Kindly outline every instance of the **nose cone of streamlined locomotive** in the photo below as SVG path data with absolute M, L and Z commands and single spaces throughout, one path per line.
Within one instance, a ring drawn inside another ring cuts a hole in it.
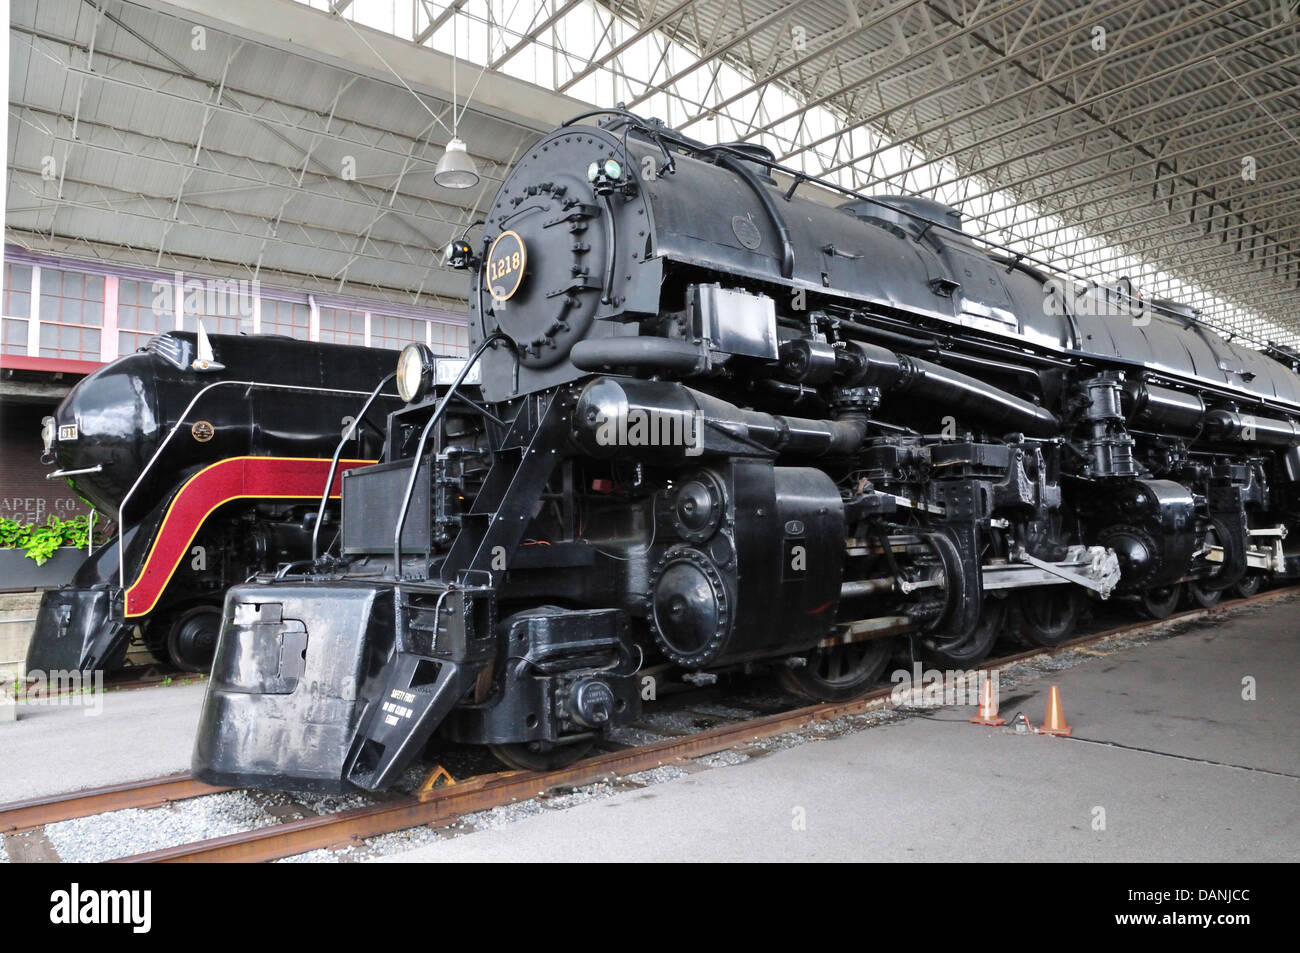
M 120 359 L 89 375 L 76 385 L 54 413 L 53 441 L 46 459 L 52 457 L 57 470 L 65 471 L 74 489 L 102 512 L 113 512 L 138 475 L 159 439 L 160 419 L 157 404 L 155 357 L 147 353 L 138 353 Z

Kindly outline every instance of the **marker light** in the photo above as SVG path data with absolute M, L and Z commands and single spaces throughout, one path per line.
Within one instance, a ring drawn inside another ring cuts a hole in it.
M 454 239 L 443 249 L 442 266 L 458 270 L 464 270 L 474 266 L 474 259 L 472 246 L 466 241 L 462 239 Z
M 604 160 L 598 160 L 590 163 L 587 170 L 587 177 L 595 192 L 600 195 L 606 195 L 623 185 L 623 170 L 620 162 L 611 157 Z

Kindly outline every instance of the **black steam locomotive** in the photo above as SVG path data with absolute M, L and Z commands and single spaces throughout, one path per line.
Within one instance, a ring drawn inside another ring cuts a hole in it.
M 382 462 L 344 475 L 340 547 L 308 572 L 231 589 L 192 765 L 210 783 L 325 789 L 388 787 L 431 738 L 487 745 L 507 764 L 530 769 L 574 760 L 604 731 L 636 717 L 647 675 L 705 680 L 720 672 L 772 666 L 797 690 L 816 699 L 847 699 L 870 688 L 902 637 L 941 666 L 973 666 L 1012 615 L 1023 638 L 1048 647 L 1069 638 L 1084 598 L 1126 598 L 1154 617 L 1170 613 L 1184 591 L 1204 603 L 1298 569 L 1286 535 L 1300 508 L 1300 377 L 1277 360 L 1225 340 L 1176 303 L 1146 300 L 1126 281 L 1109 287 L 1051 278 L 1022 257 L 972 242 L 956 211 L 919 198 L 864 197 L 777 167 L 764 149 L 695 143 L 655 122 L 617 111 L 596 125 L 582 117 L 541 139 L 509 174 L 487 216 L 481 247 L 453 241 L 446 262 L 473 271 L 469 317 L 474 354 L 455 376 L 418 345 L 400 355 L 397 384 L 406 406 L 390 416 Z
M 383 442 L 383 412 L 401 404 L 382 397 L 363 426 L 354 422 L 359 408 L 378 380 L 392 375 L 390 354 L 366 348 L 304 342 L 278 336 L 231 336 L 168 332 L 81 380 L 45 425 L 46 458 L 82 497 L 117 522 L 117 535 L 87 558 L 69 586 L 44 594 L 27 658 L 28 671 L 113 669 L 121 665 L 137 624 L 153 656 L 186 670 L 206 672 L 211 665 L 226 588 L 258 572 L 310 558 L 318 508 L 333 450 L 347 430 L 350 454 L 339 470 L 374 461 Z M 337 503 L 322 510 L 337 532 Z

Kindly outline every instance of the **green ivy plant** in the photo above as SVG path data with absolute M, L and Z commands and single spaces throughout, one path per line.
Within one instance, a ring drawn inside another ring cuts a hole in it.
M 0 549 L 10 548 L 25 549 L 27 557 L 32 558 L 38 565 L 42 565 L 62 546 L 85 548 L 89 545 L 91 529 L 89 515 L 80 515 L 66 521 L 52 514 L 44 524 L 29 524 L 6 518 L 0 518 Z

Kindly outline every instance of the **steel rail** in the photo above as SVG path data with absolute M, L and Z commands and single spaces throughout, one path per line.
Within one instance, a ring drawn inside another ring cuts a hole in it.
M 266 861 L 313 849 L 352 843 L 364 838 L 416 826 L 445 823 L 459 816 L 529 798 L 558 785 L 579 785 L 686 760 L 841 717 L 860 714 L 886 706 L 894 690 L 888 686 L 847 702 L 817 704 L 587 759 L 567 768 L 546 773 L 506 772 L 478 776 L 435 791 L 424 799 L 404 797 L 333 815 L 320 816 L 121 858 L 114 862 Z M 204 785 L 185 772 L 142 781 L 128 782 L 0 805 L 0 833 L 18 833 L 65 820 L 127 809 L 145 809 L 234 789 Z M 1292 586 L 1211 607 L 1184 612 L 1160 620 L 1121 626 L 1077 637 L 1053 648 L 1034 648 L 999 658 L 980 667 L 980 671 L 999 671 L 1026 661 L 1056 656 L 1081 646 L 1229 614 L 1241 608 L 1270 603 L 1300 593 L 1300 587 Z
M 210 786 L 197 781 L 187 772 L 140 781 L 128 782 L 87 789 L 67 794 L 34 798 L 0 805 L 0 833 L 13 833 L 39 828 L 52 823 L 120 810 L 159 807 L 173 802 L 226 791 L 231 788 Z

